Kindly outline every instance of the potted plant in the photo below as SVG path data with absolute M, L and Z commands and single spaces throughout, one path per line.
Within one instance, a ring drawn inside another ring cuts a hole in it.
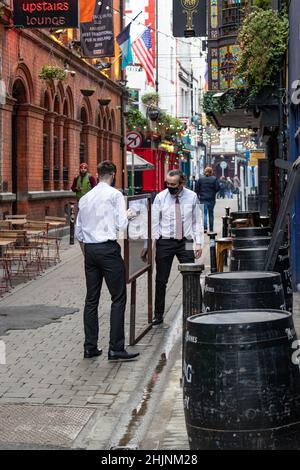
M 147 93 L 143 95 L 141 99 L 143 104 L 147 107 L 156 107 L 159 105 L 160 99 L 159 94 L 155 92 L 151 92 L 153 93 Z
M 66 71 L 62 68 L 57 66 L 47 65 L 43 65 L 38 77 L 46 82 L 50 82 L 53 80 L 61 80 L 61 81 L 65 80 L 67 75 Z

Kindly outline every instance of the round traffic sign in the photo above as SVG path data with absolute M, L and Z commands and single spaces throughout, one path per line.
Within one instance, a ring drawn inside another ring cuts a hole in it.
M 141 134 L 137 133 L 139 132 L 132 131 L 127 133 L 126 143 L 128 148 L 131 149 L 139 148 L 141 145 L 143 140 Z
M 220 164 L 220 167 L 225 170 L 228 166 L 226 162 L 224 161 L 223 160 Z

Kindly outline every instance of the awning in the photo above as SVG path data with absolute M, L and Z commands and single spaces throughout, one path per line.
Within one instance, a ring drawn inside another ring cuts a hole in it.
M 134 169 L 135 171 L 139 171 L 154 170 L 155 166 L 136 154 L 135 153 L 133 158 L 134 162 Z M 132 152 L 127 152 L 127 169 L 132 172 Z

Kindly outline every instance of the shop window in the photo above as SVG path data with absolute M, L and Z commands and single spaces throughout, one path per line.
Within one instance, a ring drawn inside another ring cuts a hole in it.
M 237 29 L 238 30 L 242 22 L 244 16 L 245 0 L 223 0 L 222 5 L 222 24 L 220 30 L 221 30 L 221 34 L 225 35 L 237 33 Z

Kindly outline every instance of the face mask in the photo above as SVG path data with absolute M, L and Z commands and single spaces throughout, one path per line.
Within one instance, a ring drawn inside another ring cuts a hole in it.
M 172 188 L 174 187 L 168 187 L 168 189 L 171 195 L 177 195 L 175 194 L 179 193 L 179 187 Z

